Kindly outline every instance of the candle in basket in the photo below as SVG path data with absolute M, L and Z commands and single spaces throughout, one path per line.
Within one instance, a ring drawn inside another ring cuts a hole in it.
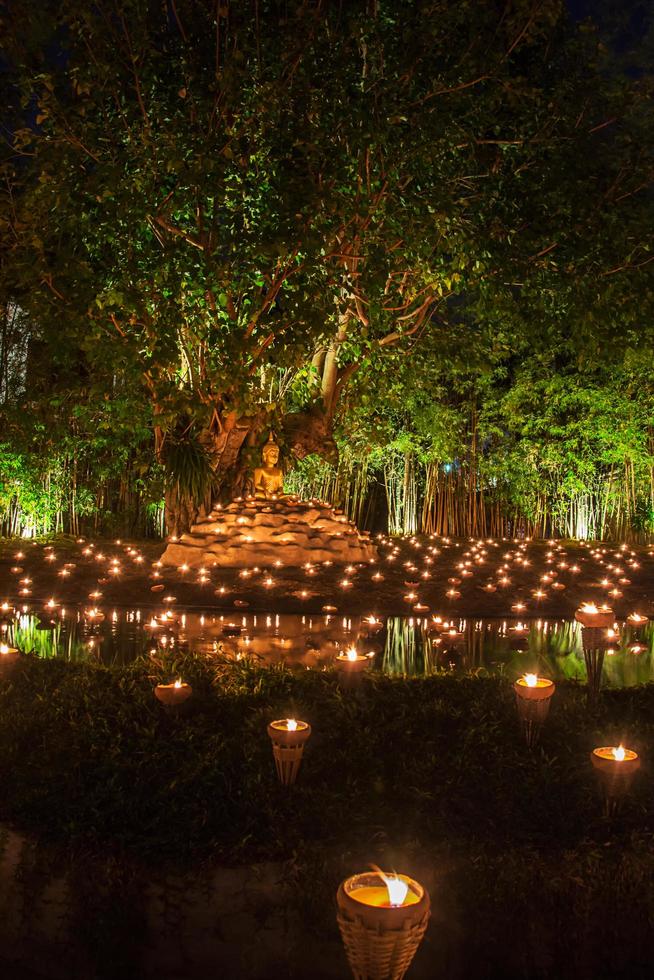
M 311 726 L 306 722 L 292 718 L 273 721 L 268 726 L 268 734 L 271 739 L 276 770 L 279 779 L 282 784 L 288 786 L 295 782 L 300 768 L 305 744 L 311 733 Z
M 541 677 L 533 673 L 526 673 L 515 682 L 514 689 L 518 714 L 528 746 L 532 746 L 537 740 L 542 726 L 546 719 L 549 712 L 550 701 L 555 691 L 555 683 L 549 679 Z
M 591 762 L 599 780 L 604 797 L 606 816 L 611 817 L 618 811 L 623 797 L 628 793 L 634 776 L 640 767 L 640 759 L 637 752 L 621 745 L 595 748 L 591 753 Z
M 353 875 L 341 883 L 337 895 L 337 920 L 351 969 L 356 977 L 368 980 L 402 980 L 425 933 L 430 913 L 429 895 L 418 882 L 404 875 L 387 875 L 380 871 Z
M 614 613 L 612 609 L 605 605 L 599 608 L 595 603 L 587 602 L 578 608 L 575 613 L 575 618 L 583 627 L 590 628 L 607 628 L 612 626 L 614 621 Z
M 382 872 L 377 872 L 383 883 L 376 885 L 359 884 L 355 887 L 351 887 L 348 893 L 352 899 L 364 905 L 379 908 L 400 908 L 419 903 L 421 897 L 418 891 L 411 888 L 412 880 L 405 876 L 391 875 L 387 876 Z
M 179 707 L 191 697 L 193 688 L 189 684 L 178 679 L 169 684 L 158 684 L 154 690 L 155 697 L 165 706 L 175 708 Z

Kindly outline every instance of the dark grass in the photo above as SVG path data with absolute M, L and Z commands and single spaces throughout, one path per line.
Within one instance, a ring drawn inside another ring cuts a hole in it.
M 122 865 L 190 870 L 216 860 L 232 865 L 269 860 L 287 861 L 290 901 L 296 903 L 311 933 L 336 940 L 332 899 L 339 879 L 373 861 L 410 871 L 426 883 L 433 896 L 433 925 L 414 968 L 417 976 L 648 977 L 654 949 L 654 795 L 648 762 L 654 738 L 654 686 L 608 691 L 590 708 L 582 686 L 561 685 L 537 749 L 528 751 L 519 730 L 511 685 L 501 678 L 437 676 L 409 681 L 370 674 L 358 693 L 341 691 L 334 673 L 261 667 L 254 663 L 182 655 L 177 662 L 156 665 L 147 659 L 119 669 L 26 657 L 0 685 L 0 819 L 32 832 L 90 864 L 100 856 Z M 619 819 L 608 824 L 588 756 L 594 746 L 621 742 L 639 750 L 644 764 Z M 269 719 L 290 715 L 305 718 L 314 726 L 298 784 L 289 791 L 277 785 L 266 728 Z M 195 691 L 186 717 L 170 719 L 153 698 L 153 684 L 181 673 Z M 127 910 L 102 930 L 105 942 L 135 933 Z M 94 911 L 89 923 L 107 922 Z
M 588 755 L 595 745 L 625 743 L 642 753 L 643 768 L 613 835 L 651 833 L 654 828 L 654 789 L 649 776 L 648 749 L 654 742 L 654 686 L 604 692 L 596 708 L 589 707 L 584 688 L 560 685 L 538 747 L 529 752 L 520 735 L 511 685 L 504 679 L 442 676 L 404 681 L 371 674 L 356 693 L 340 690 L 334 673 L 262 667 L 251 661 L 206 660 L 203 656 L 184 655 L 160 668 L 147 659 L 119 668 L 23 658 L 14 672 L 0 683 L 0 818 L 85 846 L 120 847 L 142 857 L 172 853 L 182 859 L 216 854 L 228 861 L 287 858 L 291 839 L 349 847 L 374 835 L 434 843 L 571 848 L 586 840 L 604 839 L 607 829 Z M 298 784 L 290 790 L 277 786 L 266 725 L 271 718 L 292 715 L 304 718 L 314 726 Z M 153 698 L 153 684 L 180 674 L 193 685 L 194 694 L 185 717 L 171 719 Z

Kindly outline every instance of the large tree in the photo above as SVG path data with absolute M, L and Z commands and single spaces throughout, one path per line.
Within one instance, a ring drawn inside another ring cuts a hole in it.
M 155 453 L 168 470 L 169 528 L 179 532 L 208 499 L 240 488 L 254 448 L 272 425 L 294 455 L 335 454 L 331 428 L 348 382 L 365 366 L 372 379 L 379 357 L 407 357 L 425 337 L 434 351 L 456 339 L 465 356 L 476 358 L 563 319 L 587 347 L 643 327 L 643 304 L 651 304 L 648 227 L 640 206 L 651 179 L 651 143 L 647 129 L 648 84 L 607 70 L 609 55 L 591 26 L 574 27 L 558 1 L 351 0 L 348 4 L 301 0 L 53 2 L 24 1 L 4 14 L 10 67 L 4 79 L 22 101 L 23 124 L 15 127 L 5 167 L 6 220 L 3 226 L 3 290 L 19 298 L 44 342 L 79 358 L 100 388 L 140 385 L 151 406 Z

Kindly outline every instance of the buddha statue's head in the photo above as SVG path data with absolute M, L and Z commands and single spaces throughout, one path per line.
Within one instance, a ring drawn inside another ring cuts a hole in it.
M 262 452 L 262 458 L 265 465 L 271 467 L 276 466 L 279 460 L 280 453 L 279 448 L 274 439 L 272 432 L 271 431 L 268 441 L 264 446 Z

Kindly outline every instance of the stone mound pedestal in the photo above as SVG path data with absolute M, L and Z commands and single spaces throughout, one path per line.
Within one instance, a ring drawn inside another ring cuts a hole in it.
M 376 549 L 367 532 L 362 532 L 339 511 L 320 501 L 299 501 L 291 496 L 268 500 L 249 498 L 235 501 L 226 506 L 216 506 L 208 516 L 201 519 L 176 541 L 170 541 L 160 560 L 164 565 L 177 566 L 185 564 L 191 567 L 212 566 L 236 567 L 271 566 L 277 561 L 290 566 L 300 566 L 308 562 L 331 561 L 341 563 L 367 562 L 377 558 Z

